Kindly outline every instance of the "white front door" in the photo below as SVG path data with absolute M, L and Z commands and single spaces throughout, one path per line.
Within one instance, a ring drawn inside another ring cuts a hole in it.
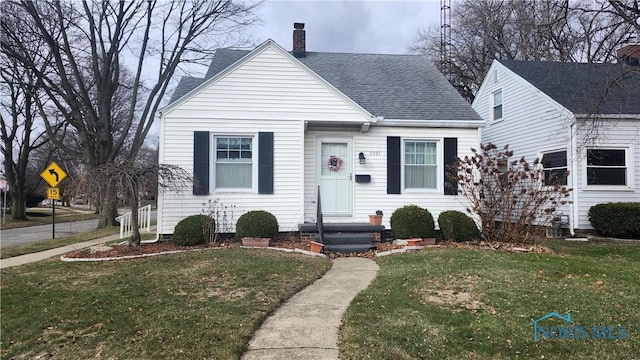
M 316 164 L 317 183 L 320 187 L 322 212 L 324 216 L 352 216 L 353 189 L 352 176 L 353 161 L 352 156 L 352 138 L 324 137 L 319 137 L 316 141 Z

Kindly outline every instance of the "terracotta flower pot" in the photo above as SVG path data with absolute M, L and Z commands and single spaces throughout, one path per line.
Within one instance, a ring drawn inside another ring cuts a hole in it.
M 381 225 L 382 221 L 383 215 L 369 215 L 369 221 L 371 225 L 377 226 Z
M 422 244 L 422 239 L 420 238 L 410 238 L 412 239 L 407 239 L 407 246 L 421 246 Z
M 252 247 L 269 247 L 270 243 L 270 238 L 248 237 L 243 237 L 242 240 L 242 244 L 243 246 Z
M 310 244 L 310 251 L 316 253 L 321 253 L 323 249 L 324 245 L 322 243 L 314 242 L 316 241 L 311 241 Z
M 435 245 L 436 243 L 436 238 L 426 238 L 422 240 L 422 245 Z

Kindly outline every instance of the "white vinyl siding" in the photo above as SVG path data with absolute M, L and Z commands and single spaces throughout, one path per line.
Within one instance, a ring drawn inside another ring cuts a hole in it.
M 273 48 L 268 47 L 230 73 L 221 75 L 214 83 L 184 100 L 182 104 L 170 110 L 167 116 L 197 116 L 203 118 L 227 118 L 231 119 L 256 118 L 275 120 L 321 121 L 334 121 L 361 122 L 365 119 L 362 110 L 344 100 L 346 99 L 322 84 L 314 77 Z

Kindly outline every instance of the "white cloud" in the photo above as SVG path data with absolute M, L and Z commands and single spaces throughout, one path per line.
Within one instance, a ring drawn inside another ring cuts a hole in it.
M 262 7 L 260 16 L 263 22 L 254 31 L 255 40 L 259 43 L 271 38 L 287 50 L 291 50 L 293 22 L 305 23 L 307 51 L 363 53 L 380 53 L 403 54 L 419 28 L 439 26 L 439 0 L 430 1 L 266 1 Z

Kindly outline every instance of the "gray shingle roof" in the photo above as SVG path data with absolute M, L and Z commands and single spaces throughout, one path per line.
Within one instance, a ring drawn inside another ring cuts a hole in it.
M 418 55 L 386 55 L 307 52 L 307 57 L 298 60 L 372 114 L 389 119 L 432 120 L 464 120 L 481 121 L 480 117 L 426 57 Z M 190 78 L 181 80 L 171 99 L 171 103 L 183 96 L 204 81 L 220 72 L 250 52 L 246 50 L 217 49 L 208 71 L 204 79 Z
M 638 70 L 623 64 L 599 64 L 529 61 L 499 60 L 499 62 L 526 80 L 540 90 L 574 113 L 579 114 L 640 114 L 640 74 Z

